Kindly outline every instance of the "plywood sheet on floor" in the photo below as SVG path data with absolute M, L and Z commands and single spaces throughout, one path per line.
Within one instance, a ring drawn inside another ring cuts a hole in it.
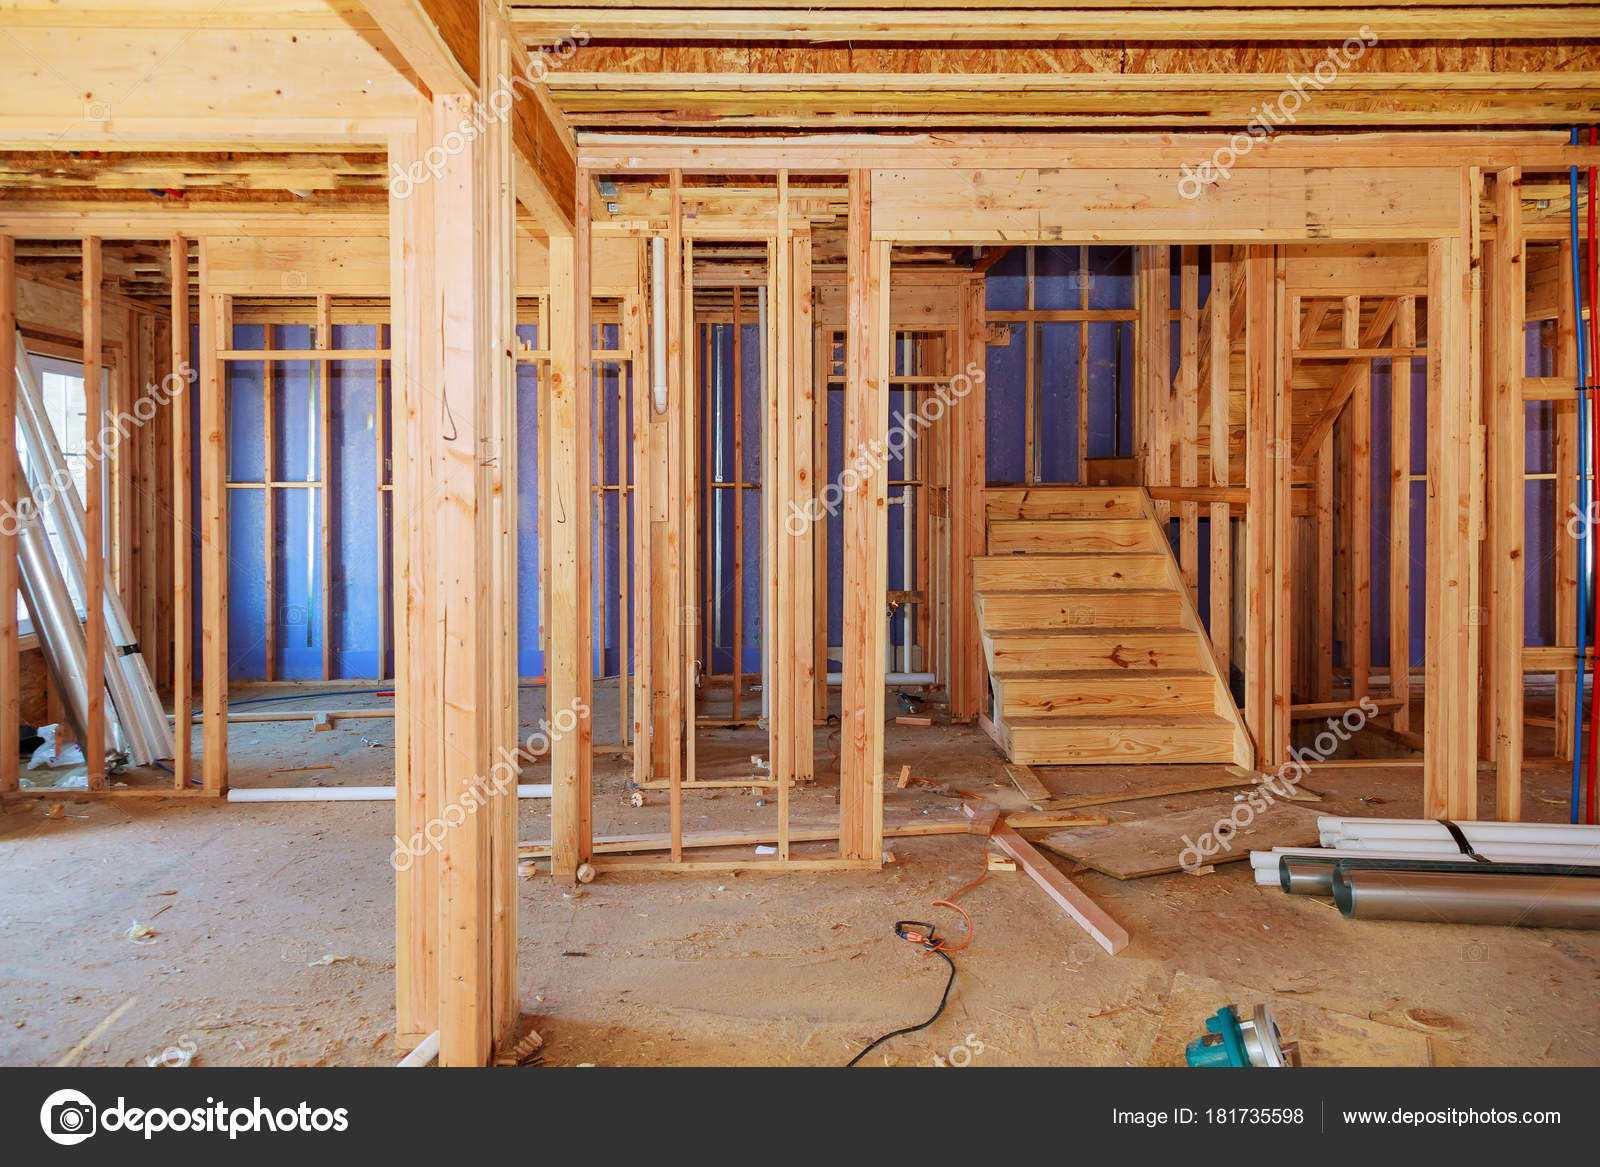
M 1250 785 L 1250 780 L 1241 776 L 1229 765 L 1168 765 L 1035 766 L 1030 769 L 1051 797 L 1042 806 L 1049 809 L 1066 809 Z
M 1205 1033 L 1205 1021 L 1226 1004 L 1236 1005 L 1243 1016 L 1250 1016 L 1258 1004 L 1266 1004 L 1274 1015 L 1284 1042 L 1298 1042 L 1302 1066 L 1431 1066 L 1431 1043 L 1426 1035 L 1313 1004 L 1301 998 L 1264 992 L 1179 971 L 1174 977 L 1162 1018 L 1146 1063 L 1151 1066 L 1185 1066 L 1184 1050 L 1189 1042 Z
M 1275 846 L 1304 846 L 1318 843 L 1317 814 L 1294 806 L 1276 804 L 1230 835 L 1225 848 L 1206 855 L 1203 837 L 1216 834 L 1217 823 L 1226 822 L 1237 804 L 1230 800 L 1176 812 L 1116 821 L 1104 825 L 1057 830 L 1033 840 L 1040 847 L 1122 880 L 1184 870 L 1186 854 L 1197 859 L 1190 867 L 1244 860 L 1251 850 L 1269 850 Z

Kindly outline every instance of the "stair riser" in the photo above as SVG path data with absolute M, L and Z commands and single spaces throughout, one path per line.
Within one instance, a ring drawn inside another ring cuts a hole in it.
M 978 592 L 1034 591 L 1055 588 L 1088 587 L 1164 587 L 1168 582 L 1166 563 L 1162 558 L 1151 556 L 1109 554 L 1085 559 L 1052 560 L 1029 556 L 974 560 L 974 589 Z
M 1009 727 L 1008 734 L 1012 761 L 1024 764 L 1109 764 L 1149 762 L 1172 763 L 1229 763 L 1233 761 L 1232 727 L 1220 719 L 1213 724 L 1165 728 L 1153 727 L 1118 727 L 1113 724 L 1093 727 Z
M 991 520 L 1016 519 L 1096 518 L 1141 518 L 1143 513 L 1137 493 L 1121 489 L 1070 489 L 1056 490 L 1043 489 L 990 490 L 986 492 L 986 513 Z
M 1183 604 L 1177 592 L 1119 595 L 1075 595 L 1059 593 L 1050 595 L 984 595 L 979 597 L 981 627 L 992 633 L 1023 629 L 1143 628 L 1180 626 L 1183 618 Z
M 1122 552 L 1151 552 L 1161 550 L 1159 529 L 1144 520 L 1115 519 L 1090 522 L 1081 521 L 995 522 L 990 524 L 988 546 L 989 554 L 1071 552 L 1085 553 Z
M 1065 671 L 1115 668 L 1136 671 L 1163 669 L 1191 670 L 1203 667 L 1200 639 L 1190 635 L 1144 635 L 1135 637 L 1097 636 L 1052 637 L 986 637 L 986 648 L 992 640 L 991 669 L 996 673 L 1061 670 Z
M 1112 717 L 1123 714 L 1182 713 L 1212 714 L 1216 709 L 1215 679 L 1206 676 L 1170 681 L 1147 675 L 1112 681 L 1102 677 L 1089 682 L 1075 681 L 1070 674 L 1005 681 L 997 678 L 994 683 L 1002 718 L 1008 719 L 1063 714 L 1101 714 Z

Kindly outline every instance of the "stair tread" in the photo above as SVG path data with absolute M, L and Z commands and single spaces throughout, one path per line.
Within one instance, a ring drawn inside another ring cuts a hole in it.
M 1132 671 L 1125 669 L 1095 669 L 1075 670 L 1065 669 L 997 671 L 990 675 L 1001 682 L 1059 680 L 1075 682 L 1102 680 L 1125 680 L 1142 685 L 1157 683 L 1165 679 L 1179 680 L 1216 679 L 1215 675 L 1202 669 L 1187 669 L 1168 668 Z
M 1067 627 L 1017 628 L 983 632 L 985 636 L 998 640 L 1028 636 L 1067 637 L 1100 636 L 1114 636 L 1127 640 L 1149 635 L 1195 636 L 1191 629 L 1178 626 L 1079 625 Z
M 1177 588 L 1068 586 L 1059 587 L 1007 589 L 995 592 L 996 596 L 1014 597 L 1019 596 L 1100 596 L 1117 597 L 1167 595 L 1179 595 Z M 980 596 L 985 589 L 975 589 Z
M 1230 723 L 1221 714 L 1194 712 L 1155 714 L 1109 714 L 1093 712 L 1057 712 L 1046 714 L 1030 714 L 1005 719 L 1005 725 L 1010 729 L 1037 727 L 1056 727 L 1072 723 L 1101 728 L 1161 728 L 1165 727 L 1215 725 L 1231 727 Z
M 1108 552 L 1088 551 L 1060 551 L 1014 552 L 973 557 L 973 562 L 1006 563 L 1061 559 L 1066 560 L 1098 560 L 1127 558 L 1156 559 L 1165 557 L 1163 552 L 1154 551 L 1125 550 Z

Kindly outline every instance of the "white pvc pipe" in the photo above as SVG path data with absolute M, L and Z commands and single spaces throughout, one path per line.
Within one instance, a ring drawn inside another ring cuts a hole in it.
M 415 1068 L 426 1067 L 438 1057 L 440 1046 L 440 1034 L 436 1029 L 426 1037 L 409 1053 L 397 1063 L 397 1068 Z
M 1600 847 L 1600 826 L 1465 821 L 1456 824 L 1474 846 L 1481 841 L 1489 842 Z M 1322 817 L 1319 821 L 1319 834 L 1326 844 L 1348 839 L 1400 839 L 1443 842 L 1454 845 L 1454 838 L 1443 824 L 1430 820 L 1372 819 Z
M 667 367 L 666 239 L 658 235 L 652 238 L 652 373 L 652 394 L 653 408 L 657 414 L 666 414 L 668 405 Z
M 334 787 L 300 787 L 230 788 L 227 797 L 228 802 L 331 802 L 354 801 L 394 801 L 396 788 L 389 786 L 338 786 Z M 517 791 L 519 799 L 549 799 L 552 795 L 552 786 L 548 784 L 518 784 Z

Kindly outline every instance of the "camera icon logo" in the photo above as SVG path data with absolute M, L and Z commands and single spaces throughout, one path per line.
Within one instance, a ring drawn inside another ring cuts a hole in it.
M 78 1090 L 61 1089 L 48 1096 L 41 1107 L 40 1122 L 45 1135 L 56 1144 L 69 1146 L 78 1144 L 94 1135 L 97 1129 L 97 1108 L 89 1098 Z

